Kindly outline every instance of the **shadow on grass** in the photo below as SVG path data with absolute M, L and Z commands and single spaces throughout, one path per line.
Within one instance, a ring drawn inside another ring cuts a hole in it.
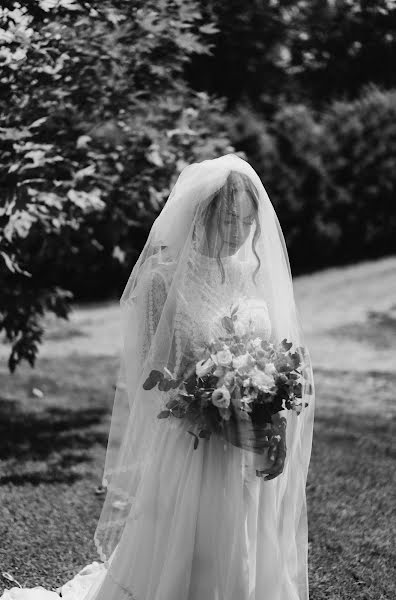
M 18 401 L 0 398 L 0 458 L 3 463 L 3 475 L 0 479 L 1 484 L 11 483 L 17 485 L 57 482 L 72 482 L 81 477 L 84 471 L 84 465 L 92 460 L 92 449 L 98 445 L 103 446 L 107 443 L 108 432 L 104 422 L 109 411 L 104 407 L 85 407 L 78 409 L 68 409 L 51 406 L 38 411 L 26 411 L 26 405 Z
M 396 348 L 396 309 L 393 305 L 389 311 L 368 311 L 366 321 L 362 322 L 349 323 L 332 329 L 329 332 L 332 336 L 351 340 L 365 344 L 368 344 L 376 348 L 381 349 Z
M 345 414 L 336 410 L 325 415 L 319 410 L 315 419 L 312 453 L 307 485 L 309 525 L 310 573 L 310 589 L 315 600 L 335 599 L 376 600 L 395 597 L 396 566 L 392 526 L 394 511 L 394 471 L 396 420 L 382 413 L 379 406 L 378 415 L 356 414 Z

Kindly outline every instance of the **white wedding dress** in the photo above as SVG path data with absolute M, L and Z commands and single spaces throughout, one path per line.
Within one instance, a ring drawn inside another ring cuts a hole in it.
M 289 544 L 288 535 L 295 515 L 285 516 L 279 524 L 278 487 L 284 485 L 280 476 L 268 482 L 256 476 L 252 464 L 241 470 L 240 449 L 213 435 L 209 441 L 201 439 L 197 450 L 193 446 L 194 439 L 187 431 L 188 427 L 182 419 L 160 419 L 156 428 L 157 436 L 151 468 L 147 470 L 119 542 L 111 558 L 111 569 L 105 569 L 103 563 L 94 561 L 59 589 L 65 600 L 307 600 L 307 590 L 305 557 L 297 559 L 294 544 Z M 223 332 L 219 321 L 234 301 L 240 300 L 239 291 L 228 275 L 233 266 L 232 256 L 224 259 L 226 283 L 218 286 L 219 270 L 215 260 L 202 255 L 197 262 L 196 277 L 200 284 L 191 295 L 184 298 L 184 313 L 180 321 L 194 344 Z M 49 600 L 59 597 L 54 593 L 41 588 L 27 589 L 13 588 L 2 595 L 1 600 Z M 259 335 L 269 338 L 272 328 L 264 304 L 260 317 L 255 319 Z M 305 524 L 305 504 L 301 510 L 301 525 Z M 196 289 L 201 289 L 201 294 L 197 297 Z

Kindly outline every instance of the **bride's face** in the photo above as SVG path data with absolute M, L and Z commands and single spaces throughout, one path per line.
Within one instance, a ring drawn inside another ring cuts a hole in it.
M 232 189 L 231 200 L 222 205 L 220 217 L 221 224 L 220 225 L 222 231 L 219 234 L 219 228 L 217 218 L 213 218 L 207 223 L 206 234 L 210 256 L 229 256 L 236 253 L 245 242 L 255 221 L 255 210 L 252 202 L 245 188 L 241 182 L 235 181 L 232 185 Z

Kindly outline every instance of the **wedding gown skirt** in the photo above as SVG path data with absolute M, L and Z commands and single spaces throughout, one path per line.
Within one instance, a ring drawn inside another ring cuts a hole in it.
M 209 441 L 201 440 L 197 449 L 193 449 L 193 438 L 187 431 L 188 427 L 179 421 L 175 426 L 163 420 L 156 446 L 157 450 L 152 464 L 144 479 L 140 494 L 111 560 L 109 571 L 101 573 L 83 600 L 295 600 L 300 599 L 287 576 L 286 562 L 289 558 L 280 547 L 282 540 L 278 534 L 276 496 L 277 479 L 265 482 L 250 472 L 241 473 L 239 449 L 214 436 Z
M 306 556 L 297 556 L 294 537 L 295 515 L 290 511 L 282 515 L 277 502 L 282 476 L 268 482 L 256 477 L 251 466 L 243 474 L 241 470 L 240 449 L 213 435 L 209 441 L 201 439 L 197 449 L 193 448 L 193 439 L 183 421 L 161 420 L 152 463 L 146 473 L 120 540 L 110 559 L 109 569 L 101 563 L 92 563 L 59 589 L 64 600 L 308 600 Z M 42 588 L 24 589 L 13 588 L 4 593 L 4 600 L 55 600 L 57 595 Z M 306 516 L 304 501 L 300 518 L 303 547 L 305 542 Z
M 283 474 L 268 482 L 256 477 L 254 464 L 243 467 L 240 449 L 212 434 L 210 440 L 201 439 L 196 450 L 187 423 L 174 417 L 157 420 L 153 415 L 156 422 L 153 450 L 142 476 L 123 531 L 106 568 L 104 564 L 93 563 L 60 588 L 64 600 L 308 600 L 307 559 L 307 522 L 304 478 L 297 467 L 299 450 L 287 441 L 289 453 L 297 459 L 286 462 Z M 209 314 L 224 314 L 221 299 L 211 297 L 205 305 L 200 298 L 191 297 L 187 303 L 190 312 L 202 325 Z M 20 591 L 21 595 L 9 596 L 10 600 L 39 600 Z M 187 314 L 182 323 L 193 323 Z M 230 295 L 226 289 L 225 296 L 228 304 Z

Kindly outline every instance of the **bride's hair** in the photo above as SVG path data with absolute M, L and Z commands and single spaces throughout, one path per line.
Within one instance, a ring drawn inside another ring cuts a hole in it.
M 225 238 L 223 234 L 223 230 L 225 210 L 232 207 L 235 202 L 235 191 L 242 188 L 252 203 L 254 211 L 254 217 L 256 225 L 252 241 L 252 249 L 258 261 L 258 264 L 253 274 L 254 283 L 256 274 L 260 268 L 261 264 L 260 258 L 256 250 L 256 243 L 261 233 L 260 223 L 258 217 L 258 209 L 259 195 L 257 190 L 250 178 L 246 174 L 233 170 L 231 170 L 224 184 L 216 193 L 212 195 L 204 209 L 202 215 L 202 222 L 205 229 L 211 223 L 215 222 L 221 238 L 224 244 Z M 216 256 L 222 275 L 222 283 L 224 283 L 225 277 L 224 268 L 220 256 L 221 246 Z

